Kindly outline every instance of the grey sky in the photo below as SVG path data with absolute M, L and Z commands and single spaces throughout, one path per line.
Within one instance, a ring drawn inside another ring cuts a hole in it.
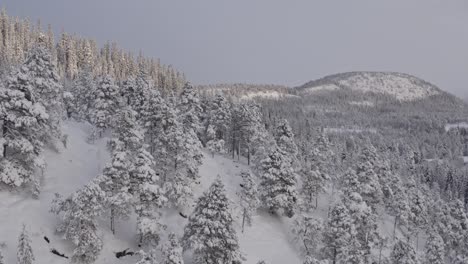
M 97 39 L 99 43 L 109 40 L 116 40 L 125 49 L 137 51 L 141 49 L 147 55 L 161 58 L 164 63 L 171 64 L 185 72 L 190 80 L 195 83 L 242 82 L 287 84 L 292 86 L 333 73 L 358 70 L 395 71 L 412 74 L 432 82 L 445 90 L 461 95 L 468 95 L 468 1 L 464 0 L 302 0 L 125 0 L 1 0 L 0 6 L 6 7 L 9 14 L 34 19 L 40 18 L 44 24 L 52 24 L 57 33 L 62 29 L 80 35 Z

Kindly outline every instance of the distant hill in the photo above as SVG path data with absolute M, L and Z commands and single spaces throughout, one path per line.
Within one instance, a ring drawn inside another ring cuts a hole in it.
M 426 98 L 435 95 L 443 94 L 443 91 L 434 85 L 419 78 L 407 74 L 388 72 L 349 72 L 337 74 L 327 76 L 317 80 L 311 81 L 301 86 L 296 88 L 298 93 L 303 94 L 315 94 L 321 92 L 341 90 L 345 89 L 367 93 L 381 94 L 391 96 L 400 101 L 411 101 Z

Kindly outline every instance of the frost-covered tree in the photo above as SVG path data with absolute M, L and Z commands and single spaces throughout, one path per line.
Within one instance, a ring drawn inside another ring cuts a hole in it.
M 109 76 L 104 76 L 99 79 L 98 84 L 94 93 L 93 109 L 91 109 L 90 114 L 90 121 L 96 126 L 95 137 L 100 137 L 107 130 L 113 127 L 114 123 L 113 116 L 117 112 L 119 101 L 118 87 L 114 84 L 114 80 Z
M 182 256 L 183 250 L 181 246 L 177 237 L 174 233 L 172 233 L 168 235 L 168 241 L 166 245 L 163 250 L 163 260 L 162 264 L 184 264 L 183 255 Z
M 60 195 L 56 194 L 51 210 L 54 214 L 60 215 L 61 221 L 57 228 L 58 232 L 63 234 L 66 239 L 71 241 L 75 246 L 72 258 L 74 262 L 90 264 L 94 262 L 98 257 L 103 247 L 103 243 L 99 235 L 98 226 L 98 217 L 103 213 L 106 200 L 105 193 L 100 189 L 98 181 L 94 180 L 64 200 Z
M 45 166 L 42 156 L 44 142 L 42 137 L 43 133 L 48 133 L 49 116 L 41 103 L 37 102 L 37 96 L 33 81 L 28 74 L 23 73 L 19 70 L 11 73 L 8 78 L 6 83 L 6 87 L 0 87 L 0 123 L 1 127 L 0 148 L 0 180 L 5 184 L 16 187 L 26 184 L 30 185 L 32 189 L 33 195 L 37 196 L 40 191 L 39 184 L 39 180 L 35 172 Z
M 140 237 L 140 243 L 146 246 L 150 245 L 155 246 L 159 242 L 161 229 L 163 229 L 163 225 L 160 220 L 161 218 L 161 208 L 168 202 L 160 185 L 159 178 L 153 169 L 154 165 L 153 158 L 149 152 L 148 152 L 142 147 L 139 151 L 130 172 L 130 179 L 131 189 L 128 191 L 136 198 L 135 205 L 135 210 L 137 214 L 137 232 Z
M 25 225 L 23 225 L 23 228 L 18 240 L 17 259 L 17 264 L 30 264 L 34 263 L 35 259 L 31 245 L 31 240 L 27 231 Z
M 136 118 L 136 113 L 130 108 L 125 107 L 118 112 L 114 122 L 115 122 L 115 126 L 112 132 L 112 136 L 111 145 L 120 145 L 118 146 L 113 146 L 113 148 L 117 147 L 122 149 L 132 156 L 137 151 L 141 148 L 144 140 L 144 135 L 141 128 L 138 124 Z
M 201 160 L 203 156 L 201 151 L 202 145 L 197 134 L 201 127 L 199 117 L 201 113 L 201 108 L 197 92 L 195 90 L 190 84 L 186 84 L 180 96 L 180 100 L 177 106 L 180 122 L 182 126 L 182 140 L 178 154 L 180 157 L 179 166 L 183 167 L 188 177 L 198 181 L 199 176 L 198 173 L 198 168 L 201 164 Z
M 163 99 L 157 89 L 151 89 L 148 98 L 146 99 L 146 103 L 142 109 L 141 108 L 140 119 L 141 125 L 145 132 L 145 138 L 146 142 L 149 146 L 150 153 L 154 155 L 157 148 L 158 139 L 165 137 L 164 133 L 165 133 L 164 129 L 168 125 L 164 123 L 168 120 L 163 120 L 163 114 L 168 111 L 167 107 L 169 107 Z M 175 118 L 175 115 L 172 115 L 172 118 Z
M 115 219 L 127 219 L 132 211 L 133 196 L 130 192 L 130 173 L 131 169 L 128 155 L 120 146 L 116 146 L 113 151 L 110 164 L 107 165 L 104 169 L 103 174 L 98 177 L 102 190 L 106 193 L 108 207 L 110 210 L 110 226 L 111 230 L 115 235 Z
M 290 159 L 291 163 L 297 166 L 298 164 L 297 156 L 298 154 L 298 150 L 296 145 L 294 141 L 294 135 L 290 126 L 287 120 L 282 120 L 276 128 L 274 132 L 274 137 L 278 148 L 282 150 L 286 157 Z
M 244 228 L 245 224 L 252 226 L 253 215 L 257 209 L 259 202 L 257 187 L 257 185 L 251 173 L 247 171 L 241 172 L 242 181 L 241 185 L 241 189 L 238 195 L 240 199 L 240 205 L 242 209 L 242 232 L 244 232 Z
M 294 220 L 294 225 L 293 232 L 295 236 L 295 240 L 298 245 L 303 253 L 307 256 L 318 255 L 319 244 L 321 244 L 324 226 L 323 222 L 319 219 L 309 216 L 301 214 Z
M 264 207 L 268 208 L 270 212 L 275 213 L 282 210 L 285 215 L 289 217 L 292 217 L 297 204 L 296 175 L 293 168 L 292 169 L 291 161 L 281 149 L 277 147 L 276 149 L 272 150 L 266 159 L 262 163 L 262 172 L 260 178 L 259 190 L 260 194 L 260 198 Z
M 205 127 L 205 138 L 206 144 L 209 150 L 213 153 L 225 153 L 225 144 L 229 139 L 229 130 L 232 122 L 231 109 L 229 103 L 224 96 L 218 94 L 210 103 L 208 107 L 207 113 L 207 121 Z
M 229 203 L 224 186 L 219 177 L 210 187 L 198 200 L 195 208 L 184 230 L 184 234 L 182 240 L 184 250 L 192 249 L 194 252 L 195 263 L 200 264 L 204 263 L 208 264 L 229 263 L 241 263 L 243 258 L 240 252 L 237 236 L 234 227 L 234 221 L 230 213 Z
M 55 64 L 50 52 L 45 45 L 43 37 L 41 36 L 38 43 L 29 53 L 28 57 L 19 70 L 20 78 L 23 79 L 27 79 L 27 83 L 31 86 L 30 89 L 34 89 L 37 96 L 34 100 L 36 100 L 44 106 L 49 116 L 47 124 L 47 131 L 43 132 L 42 136 L 47 143 L 52 143 L 61 136 L 61 122 L 64 115 L 63 102 L 63 95 L 64 89 L 60 83 Z
M 346 206 L 341 203 L 337 203 L 332 209 L 325 228 L 324 237 L 324 244 L 325 248 L 323 253 L 326 258 L 332 261 L 332 263 L 340 263 L 347 257 L 348 248 L 352 241 L 355 236 L 356 231 L 354 227 L 352 219 L 350 215 L 349 211 Z
M 0 264 L 5 264 L 2 252 L 0 250 Z
M 428 238 L 426 242 L 425 251 L 425 259 L 424 263 L 427 264 L 444 264 L 445 262 L 445 253 L 444 242 L 441 236 L 433 231 L 433 232 L 430 233 Z
M 404 240 L 398 239 L 393 247 L 393 248 L 390 255 L 390 262 L 393 264 L 416 264 L 420 263 L 417 256 L 416 252 L 412 246 L 411 244 Z
M 76 112 L 72 116 L 80 120 L 85 120 L 90 121 L 90 113 L 92 112 L 94 100 L 95 90 L 97 87 L 91 68 L 86 67 L 78 73 L 77 77 L 74 79 L 72 85 L 71 83 L 72 88 L 70 91 L 73 96 L 73 100 L 72 103 Z
M 155 251 L 153 250 L 146 252 L 142 250 L 141 250 L 137 253 L 140 258 L 135 264 L 158 264 L 161 262 L 159 262 Z
M 301 195 L 305 198 L 303 206 L 304 206 L 306 210 L 310 210 L 310 209 L 318 207 L 318 197 L 320 193 L 325 191 L 326 182 L 329 178 L 323 178 L 328 175 L 319 173 L 317 170 L 312 170 L 308 168 L 302 168 L 299 173 L 302 179 L 302 185 L 300 191 Z
M 382 201 L 382 190 L 377 173 L 374 168 L 375 161 L 373 153 L 366 148 L 362 152 L 359 158 L 358 163 L 355 169 L 356 173 L 359 178 L 359 193 L 369 206 L 371 206 L 374 210 Z

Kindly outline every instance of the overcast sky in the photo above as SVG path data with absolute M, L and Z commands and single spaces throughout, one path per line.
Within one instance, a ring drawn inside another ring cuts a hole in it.
M 433 83 L 445 90 L 464 96 L 468 95 L 468 0 L 304 0 L 92 0 L 1 0 L 0 5 L 5 7 L 10 15 L 40 19 L 43 24 L 52 24 L 57 33 L 62 30 L 95 39 L 100 43 L 113 39 L 126 49 L 137 52 L 141 49 L 146 55 L 161 58 L 163 63 L 170 64 L 185 72 L 190 81 L 195 83 L 243 82 L 284 84 L 293 86 L 334 73 L 362 70 L 403 72 L 415 75 Z

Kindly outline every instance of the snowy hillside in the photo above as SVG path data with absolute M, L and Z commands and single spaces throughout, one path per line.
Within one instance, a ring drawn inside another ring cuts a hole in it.
M 38 200 L 32 199 L 30 195 L 19 192 L 0 192 L 0 248 L 7 263 L 16 263 L 17 238 L 24 223 L 31 234 L 33 252 L 36 257 L 36 263 L 58 264 L 63 263 L 69 263 L 69 260 L 54 255 L 49 251 L 53 249 L 68 256 L 72 256 L 72 245 L 54 233 L 57 222 L 57 217 L 49 211 L 55 192 L 66 196 L 82 187 L 101 172 L 109 158 L 106 146 L 107 139 L 102 139 L 94 144 L 88 143 L 86 139 L 91 131 L 91 127 L 82 123 L 66 122 L 64 126 L 64 133 L 68 135 L 67 147 L 59 153 L 48 151 L 46 155 L 47 168 L 44 172 L 43 189 Z M 232 208 L 236 223 L 241 249 L 245 256 L 247 264 L 254 264 L 263 259 L 269 263 L 275 264 L 288 263 L 301 263 L 298 252 L 292 248 L 288 225 L 281 219 L 271 217 L 267 212 L 260 212 L 254 218 L 253 227 L 247 227 L 244 233 L 241 233 L 240 222 L 240 208 Z M 249 169 L 246 165 L 221 156 L 213 156 L 205 154 L 200 168 L 201 182 L 195 189 L 195 197 L 200 196 L 219 175 L 226 186 L 228 196 L 234 206 L 239 203 L 236 193 L 239 191 L 240 171 Z M 117 223 L 117 233 L 114 237 L 111 233 L 107 222 L 100 222 L 103 233 L 104 248 L 96 262 L 101 264 L 130 263 L 138 259 L 132 257 L 117 259 L 114 253 L 128 248 L 138 251 L 137 242 L 134 234 L 135 220 L 133 216 L 130 221 Z M 163 223 L 168 225 L 167 232 L 176 232 L 180 236 L 187 221 L 174 211 L 167 211 L 164 216 Z M 192 263 L 188 255 L 185 263 Z M 44 240 L 44 235 L 50 240 L 50 244 Z
M 410 101 L 420 99 L 439 94 L 440 90 L 435 86 L 413 76 L 399 73 L 371 72 L 352 72 L 328 76 L 315 81 L 309 82 L 298 88 L 302 93 L 313 94 L 318 92 L 338 90 L 339 89 L 348 89 L 365 93 L 370 92 L 378 94 L 384 94 L 392 96 L 401 101 Z

